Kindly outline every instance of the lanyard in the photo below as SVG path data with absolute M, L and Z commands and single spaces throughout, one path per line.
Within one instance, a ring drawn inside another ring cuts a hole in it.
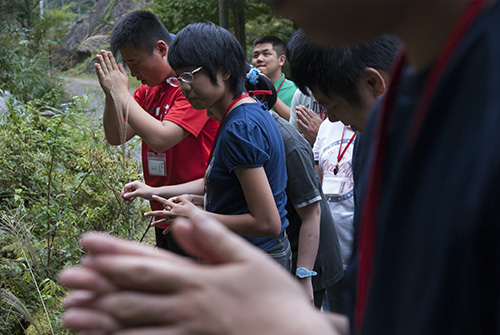
M 276 94 L 278 94 L 282 86 L 286 80 L 285 76 L 283 79 L 283 81 L 278 88 L 276 92 Z
M 209 165 L 212 159 L 215 148 L 219 137 L 219 133 L 223 123 L 227 115 L 233 106 L 239 101 L 247 97 L 249 97 L 249 93 L 245 93 L 231 102 L 229 106 L 226 109 L 221 120 L 214 139 L 211 149 L 208 161 L 207 165 L 208 163 Z
M 327 109 L 322 106 L 318 101 L 313 98 L 313 101 L 311 103 L 311 110 L 312 110 L 319 116 L 322 121 L 326 120 L 327 116 L 328 116 Z M 311 98 L 312 97 L 312 93 L 310 93 Z M 317 110 L 317 114 L 316 112 Z M 324 110 L 324 114 L 323 112 Z
M 353 141 L 356 136 L 356 131 L 348 142 L 346 146 L 342 152 L 342 147 L 346 126 L 344 126 L 342 135 L 340 143 L 339 151 L 337 157 L 337 163 L 334 169 L 334 173 L 336 176 L 339 171 L 339 165 L 345 153 Z
M 328 115 L 326 108 L 325 108 L 320 104 L 318 102 L 318 113 L 320 117 L 323 121 L 326 120 L 326 119 Z M 322 110 L 325 110 L 324 115 L 322 111 Z
M 377 121 L 377 125 L 371 152 L 375 153 L 366 190 L 365 202 L 363 206 L 359 245 L 359 259 L 357 297 L 355 315 L 355 328 L 359 333 L 362 324 L 370 283 L 371 271 L 374 257 L 377 212 L 381 190 L 387 144 L 388 140 L 387 131 L 389 121 L 395 102 L 399 83 L 406 60 L 403 52 L 397 60 L 393 73 L 392 81 L 382 108 L 382 114 Z M 468 7 L 455 26 L 451 35 L 429 75 L 415 116 L 407 140 L 407 150 L 412 149 L 419 134 L 428 111 L 437 86 L 457 46 L 485 3 L 485 0 L 471 0 Z

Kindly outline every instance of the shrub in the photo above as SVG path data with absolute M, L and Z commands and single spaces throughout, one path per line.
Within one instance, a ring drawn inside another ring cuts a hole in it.
M 103 139 L 102 127 L 88 122 L 88 115 L 81 110 L 85 99 L 76 96 L 64 113 L 37 99 L 16 108 L 0 122 L 0 172 L 0 295 L 0 329 L 8 329 L 8 334 L 20 333 L 19 325 L 31 329 L 26 333 L 36 333 L 43 328 L 51 330 L 46 334 L 63 334 L 67 332 L 58 326 L 58 316 L 62 310 L 60 302 L 65 291 L 56 284 L 56 277 L 61 268 L 78 263 L 82 254 L 78 244 L 78 237 L 84 232 L 91 230 L 103 231 L 127 238 L 139 240 L 144 230 L 144 221 L 142 215 L 146 203 L 137 201 L 131 205 L 124 205 L 120 197 L 120 191 L 124 183 L 141 178 L 139 163 L 130 153 L 130 148 L 126 150 L 109 146 Z

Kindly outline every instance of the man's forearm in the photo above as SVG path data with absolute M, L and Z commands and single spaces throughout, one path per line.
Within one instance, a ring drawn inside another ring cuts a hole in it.
M 290 118 L 290 107 L 287 106 L 281 99 L 277 98 L 277 100 L 273 107 L 273 108 L 276 112 L 279 115 L 283 118 L 288 121 Z
M 319 245 L 320 225 L 321 210 L 320 207 L 319 202 L 315 202 L 315 203 L 296 209 L 302 221 L 299 236 L 297 263 L 297 267 L 304 267 L 312 271 L 316 259 Z
M 122 109 L 122 113 L 118 114 L 116 106 L 114 101 L 111 95 L 107 94 L 105 99 L 105 103 L 103 115 L 103 124 L 106 137 L 107 141 L 112 145 L 120 145 L 123 141 L 123 131 L 126 131 L 125 138 L 125 142 L 132 137 L 129 133 L 128 127 L 129 126 L 125 124 L 125 120 L 123 114 L 123 107 Z M 120 119 L 118 118 L 122 118 L 123 122 L 120 123 Z M 115 101 L 119 103 L 121 107 L 121 101 Z
M 198 195 L 203 196 L 204 192 L 204 178 L 200 178 L 195 180 L 188 182 L 176 185 L 171 185 L 153 188 L 153 194 L 167 199 L 169 198 L 186 194 Z

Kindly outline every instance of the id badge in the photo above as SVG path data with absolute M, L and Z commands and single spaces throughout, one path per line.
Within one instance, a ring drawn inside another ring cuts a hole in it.
M 334 177 L 324 177 L 323 180 L 323 192 L 325 195 L 334 196 L 338 196 L 348 191 L 346 188 L 352 180 L 350 178 Z
M 166 166 L 166 155 L 165 153 L 161 153 L 147 152 L 148 171 L 151 176 L 165 176 L 167 175 Z

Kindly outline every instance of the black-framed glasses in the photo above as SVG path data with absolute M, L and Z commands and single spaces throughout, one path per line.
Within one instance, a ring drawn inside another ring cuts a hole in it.
M 196 73 L 202 69 L 202 66 L 201 66 L 190 72 L 185 72 L 179 75 L 180 76 L 174 76 L 170 77 L 165 81 L 169 84 L 174 87 L 179 87 L 181 81 L 188 84 L 192 82 L 194 79 L 195 72 Z

